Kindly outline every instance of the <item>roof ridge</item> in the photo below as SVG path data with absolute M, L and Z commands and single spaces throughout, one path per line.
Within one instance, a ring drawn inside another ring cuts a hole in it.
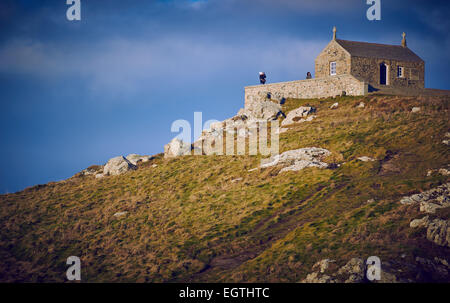
M 336 39 L 336 43 L 346 50 L 351 56 L 362 57 L 372 57 L 404 61 L 423 61 L 415 52 L 408 48 L 401 45 L 382 44 L 380 43 L 365 42 L 348 40 Z
M 392 46 L 404 48 L 404 47 L 400 45 L 390 44 L 378 43 L 370 42 L 360 41 L 348 40 L 340 39 L 336 39 L 336 41 L 343 41 L 348 42 L 361 43 L 374 45 L 387 46 Z

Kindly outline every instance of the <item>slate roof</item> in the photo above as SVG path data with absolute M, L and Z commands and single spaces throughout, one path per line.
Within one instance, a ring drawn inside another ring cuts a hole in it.
M 352 41 L 336 39 L 336 42 L 349 52 L 353 56 L 360 57 L 373 58 L 388 59 L 402 61 L 408 61 L 419 62 L 423 60 L 407 47 L 403 47 L 400 45 L 390 45 L 373 43 Z

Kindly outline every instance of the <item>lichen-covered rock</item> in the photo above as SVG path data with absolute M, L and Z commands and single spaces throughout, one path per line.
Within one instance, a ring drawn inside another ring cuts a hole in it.
M 130 155 L 126 156 L 126 159 L 134 165 L 136 165 L 138 161 L 147 162 L 150 160 L 151 156 L 143 156 L 136 154 L 128 154 Z
M 430 222 L 429 217 L 430 216 L 426 216 L 420 219 L 415 219 L 410 222 L 410 227 L 413 228 L 423 227 L 427 227 Z
M 104 165 L 103 175 L 118 175 L 122 174 L 131 170 L 135 170 L 137 167 L 134 165 L 124 157 L 123 156 L 119 156 L 109 160 L 105 166 Z
M 322 158 L 327 156 L 331 154 L 328 150 L 322 148 L 312 147 L 307 148 L 302 148 L 294 150 L 286 151 L 281 154 L 273 156 L 268 159 L 267 163 L 262 164 L 260 168 L 265 168 L 273 166 L 278 165 L 284 166 L 279 173 L 286 171 L 297 171 L 309 167 L 327 168 L 328 164 L 321 161 Z
M 333 260 L 328 259 L 324 259 L 320 261 L 319 261 L 313 265 L 312 269 L 315 270 L 319 269 L 320 273 L 324 273 L 329 267 L 329 264 L 335 261 Z
M 306 117 L 310 114 L 314 112 L 315 112 L 315 108 L 302 106 L 289 112 L 286 117 L 282 122 L 281 125 L 283 126 L 291 124 L 305 122 L 307 121 Z M 312 119 L 310 115 L 310 117 L 309 116 L 311 122 Z
M 336 283 L 337 281 L 333 278 L 327 275 L 319 275 L 319 273 L 318 272 L 314 272 L 312 273 L 307 275 L 307 276 L 303 281 L 302 279 L 301 283 Z
M 446 206 L 430 202 L 422 201 L 424 202 L 420 202 L 420 210 L 421 212 L 425 212 L 431 214 L 432 214 L 436 213 L 436 209 L 437 210 L 444 207 Z
M 430 223 L 429 223 L 427 231 L 427 238 L 428 240 L 433 242 L 438 245 L 450 247 L 450 222 L 445 220 L 439 219 L 435 219 Z
M 301 280 L 301 283 L 394 283 L 417 282 L 432 281 L 448 281 L 449 275 L 449 263 L 444 259 L 435 257 L 434 260 L 427 259 L 420 257 L 416 257 L 415 262 L 405 259 L 406 255 L 404 253 L 400 258 L 382 261 L 380 269 L 371 264 L 366 266 L 366 262 L 361 258 L 353 258 L 340 268 L 329 266 L 332 261 L 326 259 L 316 262 L 312 268 L 313 272 L 308 274 L 305 279 Z M 375 275 L 379 272 L 380 275 Z
M 342 276 L 346 277 L 345 282 L 346 283 L 359 283 L 364 281 L 365 275 L 365 264 L 363 260 L 359 258 L 352 258 L 345 266 L 341 267 L 338 271 L 338 275 L 342 275 Z
M 242 113 L 246 115 L 249 118 L 260 119 L 268 121 L 269 120 L 275 120 L 279 115 L 281 111 L 281 105 L 278 104 L 270 101 L 263 101 L 261 102 L 257 102 L 253 103 L 247 107 L 245 109 Z
M 177 138 L 174 138 L 174 139 L 164 146 L 164 158 L 171 158 L 180 156 L 185 155 L 189 155 L 191 151 L 191 145 L 186 143 L 181 140 Z
M 76 175 L 84 176 L 95 175 L 103 172 L 103 165 L 93 165 L 83 170 L 78 174 Z
M 420 210 L 427 213 L 435 213 L 438 209 L 448 207 L 450 206 L 450 183 L 447 183 L 432 189 L 423 192 L 418 194 L 414 194 L 410 196 L 404 197 L 400 200 L 401 204 L 409 205 L 420 204 Z

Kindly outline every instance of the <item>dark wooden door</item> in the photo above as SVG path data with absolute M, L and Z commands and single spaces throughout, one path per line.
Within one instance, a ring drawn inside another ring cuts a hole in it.
M 382 85 L 386 85 L 387 81 L 386 77 L 387 75 L 387 66 L 383 63 L 381 64 L 380 65 L 380 84 Z

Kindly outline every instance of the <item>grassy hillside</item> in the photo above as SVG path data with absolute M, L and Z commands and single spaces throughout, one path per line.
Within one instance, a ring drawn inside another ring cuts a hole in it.
M 258 166 L 261 158 L 254 156 L 187 156 L 171 159 L 158 155 L 148 162 L 139 165 L 139 169 L 122 175 L 97 179 L 92 176 L 76 176 L 65 181 L 35 186 L 20 192 L 0 196 L 0 281 L 65 281 L 66 257 L 73 255 L 81 257 L 83 281 L 136 281 L 140 282 L 193 281 L 243 281 L 296 282 L 304 278 L 318 259 L 331 258 L 342 265 L 351 257 L 378 256 L 382 259 L 394 259 L 405 253 L 405 259 L 447 257 L 450 250 L 427 241 L 423 229 L 411 229 L 408 222 L 419 216 L 418 208 L 399 204 L 401 196 L 422 191 L 450 181 L 449 176 L 434 174 L 427 176 L 427 170 L 441 168 L 450 163 L 449 147 L 443 144 L 444 134 L 450 130 L 449 97 L 414 97 L 366 96 L 303 100 L 288 99 L 284 107 L 285 112 L 305 104 L 317 107 L 316 120 L 291 126 L 289 131 L 280 135 L 280 152 L 310 146 L 325 148 L 333 153 L 325 162 L 342 164 L 336 169 L 307 168 L 301 171 L 279 173 L 277 167 L 247 171 Z M 363 162 L 356 159 L 361 156 L 369 156 L 379 161 Z M 421 106 L 421 112 L 411 113 L 412 106 Z M 119 211 L 128 211 L 124 217 L 113 216 Z M 328 108 L 335 102 L 340 102 L 337 109 Z M 356 108 L 360 102 L 365 102 L 365 108 Z M 448 220 L 448 210 L 441 213 Z

